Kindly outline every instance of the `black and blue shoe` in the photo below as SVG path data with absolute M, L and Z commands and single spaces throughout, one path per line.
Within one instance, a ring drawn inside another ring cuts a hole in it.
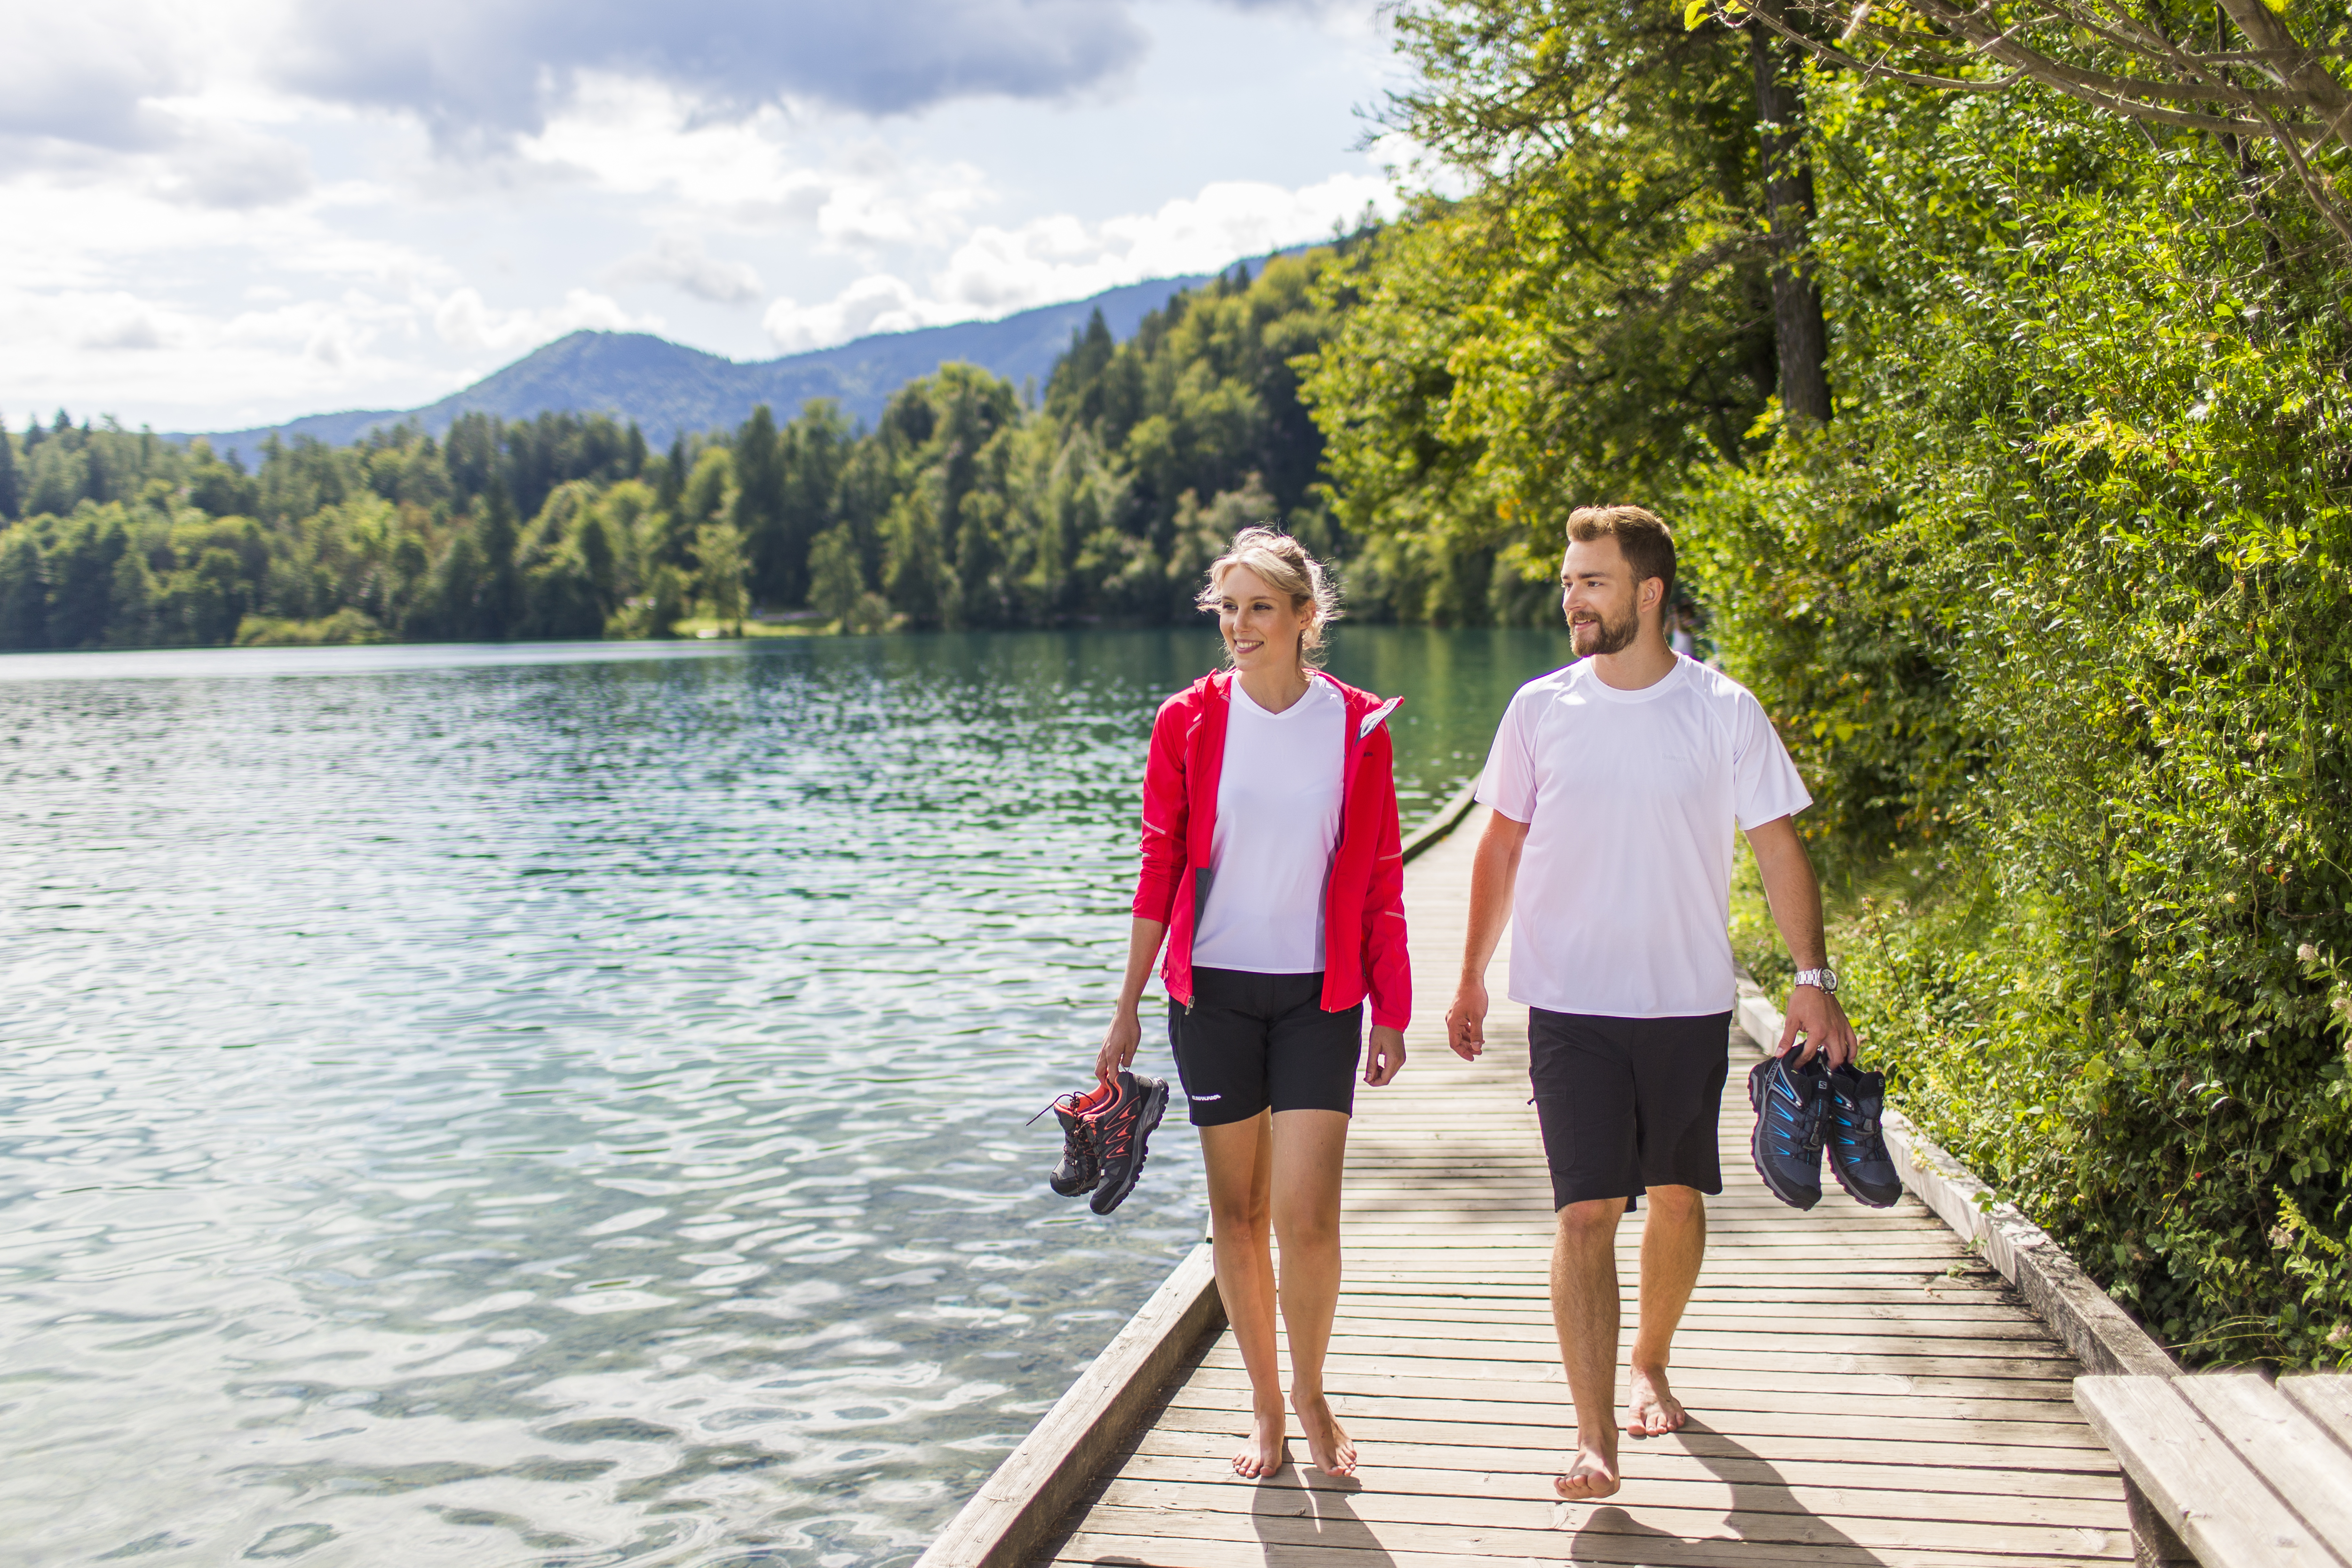
M 1872 1207 L 1891 1207 L 1900 1197 L 1904 1189 L 1882 1135 L 1884 1073 L 1858 1071 L 1849 1063 L 1838 1067 L 1827 1076 L 1832 1100 L 1827 1145 L 1830 1166 L 1839 1184 L 1855 1200 Z
M 1781 1202 L 1807 1211 L 1820 1202 L 1824 1144 L 1833 1100 L 1828 1076 L 1818 1057 L 1801 1066 L 1793 1054 L 1769 1057 L 1750 1070 L 1748 1094 L 1758 1120 L 1751 1136 L 1751 1158 L 1767 1188 Z

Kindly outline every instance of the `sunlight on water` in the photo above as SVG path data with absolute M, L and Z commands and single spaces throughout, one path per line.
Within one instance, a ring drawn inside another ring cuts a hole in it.
M 1059 1139 L 1033 1111 L 1087 1076 L 1124 940 L 1142 746 L 1155 704 L 1212 658 L 1213 640 L 1190 632 L 796 640 L 765 645 L 219 651 L 0 658 L 0 925 L 10 1006 L 0 1016 L 0 1532 L 12 1563 L 298 1560 L 344 1564 L 904 1564 L 1201 1234 L 1198 1154 L 1175 1107 L 1138 1194 L 1107 1221 L 1043 1186 Z M 1553 636 L 1349 628 L 1333 658 L 1342 676 L 1410 699 L 1397 724 L 1408 819 L 1474 771 L 1509 689 L 1565 656 Z M 1148 1028 L 1145 1067 L 1170 1076 L 1163 1038 Z

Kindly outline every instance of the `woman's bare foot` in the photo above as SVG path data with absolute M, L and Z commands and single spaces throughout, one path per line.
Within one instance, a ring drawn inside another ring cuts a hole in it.
M 1662 1436 L 1680 1429 L 1687 1423 L 1686 1410 L 1669 1390 L 1663 1367 L 1648 1371 L 1636 1367 L 1629 1373 L 1626 1432 L 1636 1436 Z
M 1606 1453 L 1588 1445 L 1581 1446 L 1566 1473 L 1554 1479 L 1555 1490 L 1561 1499 L 1573 1502 L 1595 1501 L 1618 1492 L 1622 1483 L 1614 1450 Z
M 1345 1477 L 1354 1475 L 1359 1458 L 1353 1444 L 1332 1413 L 1327 1399 L 1321 1395 L 1292 1394 L 1292 1405 L 1302 1423 L 1302 1430 L 1309 1447 L 1311 1464 L 1328 1475 Z
M 1234 1456 L 1232 1465 L 1236 1474 L 1246 1479 L 1258 1479 L 1277 1473 L 1286 1460 L 1286 1419 L 1281 1408 L 1277 1407 L 1270 1413 L 1261 1412 L 1255 1415 L 1251 1436 Z

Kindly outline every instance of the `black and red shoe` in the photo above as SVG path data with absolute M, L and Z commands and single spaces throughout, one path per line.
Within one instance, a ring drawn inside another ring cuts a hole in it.
M 1118 1091 L 1116 1084 L 1100 1082 L 1083 1093 L 1075 1092 L 1058 1097 L 1051 1105 L 1064 1133 L 1064 1151 L 1056 1169 L 1047 1177 L 1049 1187 L 1059 1196 L 1075 1197 L 1093 1190 L 1099 1181 L 1101 1163 L 1094 1126 L 1087 1118 L 1115 1103 Z
M 1132 1192 L 1145 1163 L 1147 1136 L 1159 1125 L 1170 1097 L 1166 1081 L 1121 1068 L 1117 1075 L 1118 1100 L 1088 1117 L 1100 1163 L 1099 1178 L 1089 1205 L 1096 1215 L 1108 1215 Z

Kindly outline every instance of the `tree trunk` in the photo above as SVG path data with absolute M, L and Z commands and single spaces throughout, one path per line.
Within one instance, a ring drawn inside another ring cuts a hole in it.
M 1748 29 L 1761 130 L 1768 234 L 1775 259 L 1771 273 L 1781 405 L 1787 416 L 1827 423 L 1832 411 L 1825 365 L 1826 336 L 1819 287 L 1805 250 L 1815 205 L 1812 174 L 1804 153 L 1797 47 L 1765 26 L 1751 23 Z M 1777 20 L 1784 0 L 1755 0 L 1759 10 L 1769 6 Z

